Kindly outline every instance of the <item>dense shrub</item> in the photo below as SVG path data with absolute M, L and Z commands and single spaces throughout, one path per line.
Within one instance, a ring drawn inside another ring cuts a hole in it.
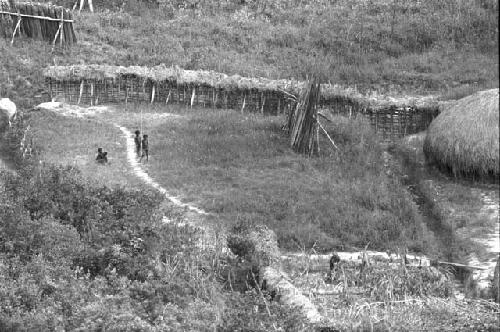
M 302 319 L 294 313 L 275 304 L 271 305 L 269 314 L 262 306 L 262 299 L 255 294 L 225 293 L 221 284 L 220 267 L 228 264 L 218 259 L 217 253 L 202 252 L 196 246 L 196 231 L 187 226 L 182 227 L 161 222 L 162 214 L 157 213 L 161 197 L 153 192 L 128 191 L 122 188 L 92 187 L 82 178 L 76 169 L 33 164 L 25 160 L 18 174 L 1 172 L 0 213 L 0 331 L 46 331 L 65 330 L 84 331 L 105 329 L 112 331 L 175 331 L 182 330 L 205 331 L 221 330 L 226 331 L 251 329 L 265 331 L 270 326 L 281 328 L 295 321 L 302 325 Z M 175 221 L 183 216 L 163 205 L 162 212 Z

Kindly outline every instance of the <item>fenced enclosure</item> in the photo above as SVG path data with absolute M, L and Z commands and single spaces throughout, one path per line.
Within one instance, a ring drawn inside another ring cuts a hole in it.
M 439 114 L 439 110 L 438 106 L 421 106 L 419 107 L 411 105 L 393 105 L 375 108 L 367 107 L 356 101 L 350 98 L 342 96 L 323 98 L 320 102 L 319 107 L 325 109 L 334 114 L 339 114 L 347 117 L 351 117 L 359 115 L 366 117 L 379 135 L 387 142 L 393 141 L 405 136 L 417 133 L 426 130 L 432 121 Z
M 277 91 L 261 91 L 257 89 L 242 90 L 237 88 L 228 89 L 200 84 L 180 84 L 176 82 L 166 81 L 156 83 L 136 77 L 125 77 L 121 79 L 85 80 L 78 81 L 74 80 L 57 80 L 46 78 L 51 98 L 61 96 L 70 103 L 93 105 L 105 103 L 136 103 L 145 102 L 149 103 L 180 104 L 192 107 L 221 108 L 234 109 L 243 112 L 256 112 L 268 115 L 275 115 L 287 112 L 294 102 L 284 93 Z
M 230 76 L 219 73 L 203 71 L 186 71 L 179 68 L 161 67 L 157 68 L 102 66 L 61 66 L 49 67 L 45 72 L 45 78 L 51 98 L 63 97 L 67 102 L 90 105 L 117 103 L 156 103 L 185 105 L 189 107 L 222 108 L 245 112 L 259 113 L 265 115 L 287 114 L 295 108 L 298 94 L 303 87 L 302 83 L 292 84 L 284 80 L 276 81 L 260 78 L 249 78 Z M 426 129 L 439 112 L 438 106 L 388 105 L 390 106 L 371 105 L 354 97 L 322 92 L 318 105 L 318 109 L 328 109 L 331 113 L 349 116 L 366 116 L 375 129 L 385 141 L 392 141 L 407 135 L 417 133 Z
M 13 43 L 16 36 L 23 36 L 37 40 L 43 40 L 51 42 L 54 45 L 71 45 L 77 41 L 73 26 L 73 15 L 71 11 L 61 6 L 57 6 L 45 3 L 20 2 L 18 3 L 11 1 L 0 0 L 0 36 L 12 38 L 11 43 Z

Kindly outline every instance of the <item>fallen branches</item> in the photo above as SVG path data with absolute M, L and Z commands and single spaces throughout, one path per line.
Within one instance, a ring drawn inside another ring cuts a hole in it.
M 330 142 L 333 146 L 334 148 L 338 150 L 339 149 L 332 138 L 330 136 L 326 130 L 324 128 L 318 120 L 317 123 L 319 127 L 324 133 L 326 135 Z

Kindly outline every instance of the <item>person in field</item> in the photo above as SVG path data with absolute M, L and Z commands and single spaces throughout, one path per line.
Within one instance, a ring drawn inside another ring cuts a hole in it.
M 136 154 L 138 158 L 141 157 L 141 141 L 140 132 L 141 131 L 137 130 L 135 132 L 134 142 L 136 147 Z
M 103 152 L 101 147 L 100 146 L 97 150 L 97 152 L 96 161 L 97 161 L 101 160 L 103 156 Z
M 102 162 L 103 164 L 107 164 L 108 162 L 108 156 L 107 158 L 108 152 L 104 151 L 106 152 L 103 152 Z
M 98 148 L 96 159 L 96 162 L 100 164 L 106 164 L 108 162 L 107 153 L 108 152 L 103 152 L 102 148 Z
M 150 160 L 149 159 L 149 148 L 148 135 L 143 135 L 143 138 L 141 143 L 142 145 L 142 154 L 140 159 L 139 162 L 141 162 L 143 157 L 146 157 L 146 161 Z

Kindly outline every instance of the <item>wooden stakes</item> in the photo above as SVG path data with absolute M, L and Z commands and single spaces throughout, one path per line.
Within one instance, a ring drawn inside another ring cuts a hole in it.
M 243 101 L 243 103 L 241 108 L 241 112 L 243 115 L 244 111 L 246 104 L 246 96 L 245 94 Z
M 87 0 L 87 2 L 90 12 L 94 12 L 94 10 L 92 0 Z M 80 6 L 79 10 L 81 13 L 81 11 L 84 7 L 86 0 L 80 0 Z M 73 8 L 75 9 L 78 2 L 78 0 L 77 1 Z
M 21 21 L 21 17 L 19 16 L 18 15 L 18 20 L 15 28 L 12 35 L 11 46 L 14 42 L 14 38 L 16 34 L 16 33 L 20 28 Z
M 78 103 L 76 104 L 80 104 L 83 93 L 84 87 L 84 80 L 82 80 L 80 86 L 80 90 L 79 94 Z
M 190 107 L 192 108 L 194 103 L 196 92 L 196 90 L 193 86 L 192 94 L 190 102 Z
M 0 7 L 0 16 L 4 17 L 8 15 L 13 18 L 16 16 L 17 20 L 12 37 L 11 44 L 13 44 L 15 35 L 21 35 L 38 40 L 44 40 L 51 41 L 54 47 L 59 37 L 59 46 L 68 45 L 76 42 L 76 37 L 73 28 L 73 20 L 72 15 L 68 10 L 61 6 L 55 6 L 46 4 L 34 3 L 18 3 L 15 9 L 11 8 Z
M 153 84 L 151 94 L 151 98 L 150 102 L 151 104 L 153 103 L 155 99 L 156 89 L 156 84 Z
M 171 89 L 169 89 L 167 97 L 165 102 L 167 105 L 171 96 Z

